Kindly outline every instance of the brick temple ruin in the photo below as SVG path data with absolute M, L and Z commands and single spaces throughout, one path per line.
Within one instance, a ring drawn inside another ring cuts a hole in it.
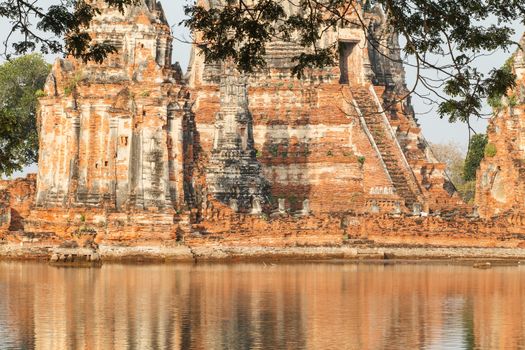
M 13 183 L 5 181 L 0 186 L 0 227 L 13 231 L 64 237 L 84 232 L 94 232 L 103 241 L 161 241 L 187 239 L 194 233 L 253 234 L 331 232 L 326 239 L 340 241 L 354 225 L 361 231 L 381 232 L 382 222 L 395 232 L 405 229 L 418 232 L 418 221 L 421 216 L 454 213 L 464 216 L 473 211 L 462 202 L 446 175 L 444 164 L 437 162 L 422 134 L 409 99 L 403 99 L 407 92 L 397 36 L 389 30 L 384 14 L 378 7 L 361 12 L 373 36 L 368 41 L 361 27 L 348 26 L 326 34 L 325 46 L 336 42 L 339 47 L 339 65 L 308 71 L 304 78 L 298 79 L 291 76 L 292 59 L 304 49 L 290 42 L 272 42 L 267 49 L 267 68 L 250 75 L 241 74 L 227 62 L 206 63 L 197 46 L 193 47 L 188 71 L 184 76 L 178 64 L 171 64 L 172 36 L 160 3 L 145 1 L 123 12 L 107 8 L 93 20 L 90 31 L 94 41 L 109 41 L 120 51 L 99 64 L 69 58 L 56 60 L 47 82 L 39 113 L 40 156 L 38 176 Z M 515 140 L 515 160 L 502 159 L 507 153 L 502 151 L 494 158 L 513 169 L 504 179 L 512 177 L 523 187 L 519 164 L 524 162 L 523 143 Z M 450 229 L 465 235 L 484 228 L 483 224 L 453 223 Z M 522 106 L 509 108 L 503 118 L 525 121 Z M 22 198 L 17 197 L 18 182 L 32 190 Z M 523 71 L 523 53 L 516 56 L 516 71 Z M 440 226 L 433 218 L 426 230 L 439 232 Z M 384 219 L 367 224 L 368 217 Z M 512 130 L 517 135 L 521 132 L 517 123 Z M 483 207 L 485 198 L 481 194 L 477 200 Z M 501 166 L 484 164 L 483 169 Z
M 104 206 L 118 211 L 126 208 L 155 209 L 160 211 L 205 205 L 209 196 L 230 205 L 230 201 L 238 202 L 238 210 L 252 211 L 255 202 L 262 204 L 277 204 L 278 199 L 285 199 L 286 209 L 297 211 L 307 202 L 313 212 L 398 210 L 411 212 L 418 206 L 427 211 L 435 211 L 453 207 L 458 201 L 444 174 L 444 166 L 433 159 L 415 119 L 410 102 L 396 102 L 406 91 L 402 66 L 381 56 L 386 55 L 399 62 L 399 50 L 393 36 L 388 37 L 380 11 L 365 13 L 367 20 L 391 50 L 378 53 L 368 46 L 361 28 L 343 28 L 327 35 L 330 41 L 339 41 L 341 58 L 339 66 L 310 71 L 303 80 L 291 77 L 292 57 L 301 53 L 302 48 L 286 42 L 273 42 L 268 49 L 268 68 L 251 76 L 243 76 L 224 63 L 206 64 L 194 48 L 187 77 L 182 77 L 179 68 L 171 65 L 171 39 L 169 27 L 160 6 L 151 2 L 128 10 L 124 16 L 116 10 L 107 10 L 94 21 L 90 29 L 95 40 L 110 41 L 119 49 L 119 54 L 112 56 L 101 65 L 92 63 L 84 64 L 72 59 L 58 60 L 46 86 L 46 97 L 41 100 L 40 124 L 41 152 L 36 207 L 61 207 Z
M 497 107 L 491 120 L 487 131 L 488 143 L 484 159 L 477 173 L 476 202 L 479 208 L 480 215 L 484 217 L 491 217 L 511 211 L 525 211 L 525 56 L 524 52 L 525 46 L 525 34 L 520 43 L 521 48 L 510 59 L 510 65 L 517 78 L 516 87 L 501 99 L 501 106 Z

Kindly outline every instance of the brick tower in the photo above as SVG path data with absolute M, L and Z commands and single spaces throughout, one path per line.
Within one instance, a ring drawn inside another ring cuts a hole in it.
M 108 6 L 92 21 L 89 31 L 94 42 L 111 43 L 119 52 L 109 56 L 101 65 L 93 62 L 84 63 L 73 58 L 59 59 L 54 65 L 45 88 L 46 96 L 40 100 L 40 157 L 38 177 L 37 207 L 105 207 L 116 210 L 127 208 L 154 208 L 164 210 L 181 204 L 184 200 L 184 152 L 179 140 L 184 128 L 184 103 L 179 82 L 180 72 L 171 65 L 171 32 L 159 3 L 144 1 L 121 12 Z M 102 0 L 98 6 L 107 6 Z

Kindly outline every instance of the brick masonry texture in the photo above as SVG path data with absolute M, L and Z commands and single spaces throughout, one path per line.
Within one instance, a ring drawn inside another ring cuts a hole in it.
M 72 58 L 57 60 L 47 82 L 39 113 L 40 157 L 38 175 L 11 182 L 0 182 L 0 238 L 8 242 L 61 242 L 74 239 L 83 245 L 92 240 L 100 244 L 165 246 L 185 243 L 191 246 L 222 245 L 311 246 L 340 245 L 355 239 L 372 238 L 378 242 L 519 247 L 524 233 L 524 216 L 510 212 L 492 221 L 468 217 L 474 210 L 462 203 L 445 174 L 445 165 L 436 161 L 419 128 L 409 99 L 399 101 L 407 92 L 402 64 L 395 63 L 399 56 L 397 37 L 388 31 L 383 13 L 377 8 L 361 13 L 378 38 L 382 38 L 381 52 L 377 52 L 358 27 L 339 28 L 336 32 L 327 32 L 324 44 L 339 43 L 339 65 L 307 71 L 302 80 L 290 76 L 291 58 L 303 49 L 291 43 L 272 42 L 267 51 L 268 68 L 249 75 L 240 74 L 227 62 L 207 64 L 194 46 L 187 76 L 183 76 L 178 65 L 171 65 L 171 33 L 160 5 L 147 1 L 121 13 L 108 8 L 95 18 L 90 28 L 94 41 L 109 41 L 120 50 L 101 64 L 83 63 Z
M 501 99 L 499 107 L 495 109 L 494 114 L 490 121 L 487 133 L 488 137 L 488 145 L 486 149 L 485 156 L 477 173 L 476 202 L 481 216 L 489 218 L 495 216 L 503 215 L 509 212 L 525 212 L 525 55 L 523 51 L 525 43 L 524 35 L 519 46 L 521 46 L 509 61 L 513 70 L 517 77 L 516 87 Z

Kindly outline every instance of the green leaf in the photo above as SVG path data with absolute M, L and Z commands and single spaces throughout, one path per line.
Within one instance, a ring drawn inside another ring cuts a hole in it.
M 30 54 L 5 63 L 0 66 L 0 175 L 9 175 L 20 170 L 25 166 L 37 162 L 38 152 L 38 143 L 36 113 L 38 98 L 41 93 L 50 70 L 50 65 L 45 62 L 39 54 Z

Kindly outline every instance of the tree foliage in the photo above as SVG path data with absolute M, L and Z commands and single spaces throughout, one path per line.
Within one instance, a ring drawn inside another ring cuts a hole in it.
M 486 136 L 482 134 L 477 134 L 472 137 L 469 151 L 466 156 L 459 145 L 455 143 L 437 144 L 431 144 L 433 154 L 439 162 L 445 163 L 447 166 L 446 170 L 450 180 L 454 185 L 458 193 L 465 203 L 473 204 L 475 198 L 476 182 L 476 172 L 484 155 L 487 156 L 487 148 L 490 149 Z M 492 152 L 489 150 L 489 154 Z
M 38 154 L 38 140 L 36 122 L 37 96 L 43 87 L 50 70 L 50 65 L 45 62 L 39 54 L 32 54 L 12 60 L 0 65 L 0 175 L 9 175 L 13 172 L 21 170 L 26 165 L 36 162 Z
M 5 48 L 4 55 L 9 58 L 8 50 L 14 49 L 15 54 L 25 54 L 39 49 L 43 53 L 58 53 L 71 54 L 86 61 L 90 60 L 101 62 L 108 54 L 116 51 L 114 46 L 105 42 L 93 43 L 90 36 L 86 30 L 94 16 L 100 13 L 100 2 L 85 0 L 63 0 L 54 5 L 44 8 L 41 0 L 0 0 L 0 18 L 10 22 L 11 28 L 4 44 Z M 105 4 L 123 11 L 125 6 L 140 2 L 140 0 L 102 0 Z M 17 35 L 22 39 L 16 39 Z
M 507 95 L 507 91 L 504 91 L 500 93 L 495 93 L 489 96 L 487 100 L 488 104 L 493 108 L 496 113 L 500 111 L 503 107 L 503 98 Z M 509 59 L 507 59 L 504 65 L 500 69 L 504 74 L 508 76 L 512 76 L 513 72 L 514 58 L 513 54 Z
M 295 57 L 292 74 L 301 78 L 308 69 L 335 65 L 338 53 L 337 43 L 321 46 L 326 32 L 343 27 L 360 28 L 372 48 L 380 49 L 381 38 L 374 37 L 361 8 L 381 7 L 393 31 L 401 36 L 405 63 L 410 60 L 418 71 L 416 83 L 411 92 L 417 94 L 416 85 L 425 89 L 432 95 L 420 95 L 424 100 L 439 101 L 439 114 L 453 122 L 458 121 L 469 122 L 469 117 L 482 115 L 482 102 L 486 97 L 496 108 L 501 105 L 502 97 L 516 84 L 510 60 L 502 67 L 483 75 L 475 66 L 477 57 L 496 50 L 513 50 L 515 43 L 511 39 L 514 34 L 514 21 L 525 22 L 525 5 L 522 0 L 321 0 L 220 0 L 221 6 L 204 7 L 198 2 L 184 7 L 189 18 L 183 22 L 197 34 L 195 38 L 208 63 L 232 59 L 241 71 L 254 72 L 266 66 L 266 46 L 273 41 L 295 42 L 305 49 Z M 41 7 L 42 0 L 0 0 L 0 18 L 10 22 L 11 29 L 5 42 L 5 57 L 11 47 L 16 55 L 32 52 L 71 54 L 85 61 L 92 60 L 99 62 L 116 49 L 109 43 L 101 42 L 94 43 L 86 30 L 90 22 L 101 10 L 100 6 L 110 6 L 122 11 L 126 6 L 138 3 L 145 0 L 62 0 L 50 7 Z M 36 94 L 43 86 L 50 67 L 37 55 L 28 55 L 0 66 L 0 174 L 9 174 L 37 160 L 36 105 Z M 451 179 L 467 202 L 473 197 L 476 171 L 484 154 L 493 154 L 485 135 L 475 135 L 470 142 L 468 153 L 463 163 L 461 152 L 453 145 L 444 145 L 438 157 L 447 164 Z M 435 72 L 441 77 L 435 80 Z
M 472 203 L 475 196 L 475 181 L 465 181 L 463 177 L 465 162 L 465 155 L 459 144 L 450 142 L 443 144 L 432 144 L 431 146 L 432 152 L 438 161 L 447 164 L 446 172 L 451 182 L 452 182 L 461 198 L 467 203 Z
M 278 40 L 297 43 L 305 49 L 294 58 L 293 74 L 300 77 L 310 68 L 334 65 L 337 57 L 337 45 L 321 46 L 327 32 L 342 27 L 362 28 L 372 47 L 382 44 L 380 38 L 374 38 L 361 9 L 377 6 L 382 8 L 393 31 L 402 37 L 404 58 L 410 60 L 417 70 L 417 83 L 411 90 L 430 103 L 438 103 L 441 117 L 446 117 L 452 122 L 458 121 L 469 122 L 470 116 L 482 116 L 483 99 L 488 98 L 494 100 L 515 85 L 515 75 L 505 67 L 483 74 L 475 66 L 476 58 L 498 49 L 513 50 L 515 43 L 511 40 L 515 21 L 525 22 L 525 6 L 523 0 L 274 0 L 212 0 L 192 3 L 184 8 L 189 18 L 183 22 L 197 34 L 198 43 L 208 61 L 234 60 L 242 71 L 250 72 L 265 66 L 267 43 Z M 84 60 L 101 61 L 116 49 L 109 43 L 103 42 L 94 43 L 86 31 L 90 21 L 100 12 L 100 5 L 111 6 L 123 11 L 125 7 L 146 0 L 61 0 L 46 9 L 41 5 L 44 0 L 0 0 L 0 18 L 9 21 L 12 27 L 5 43 L 6 49 L 14 48 L 16 55 L 38 50 L 44 53 L 58 53 L 71 54 Z M 200 3 L 214 3 L 213 7 L 203 7 Z M 15 34 L 22 36 L 21 40 L 14 39 Z
M 460 196 L 463 200 L 465 203 L 473 205 L 475 200 L 476 186 L 476 180 L 472 180 L 470 181 L 466 181 L 457 186 L 456 187 L 457 190 Z
M 515 21 L 525 22 L 525 5 L 522 0 L 371 0 L 364 1 L 348 0 L 300 0 L 294 1 L 272 0 L 261 0 L 254 2 L 246 0 L 224 0 L 221 5 L 207 7 L 196 4 L 188 5 L 185 10 L 189 18 L 183 22 L 199 34 L 198 43 L 208 61 L 232 59 L 242 71 L 251 72 L 266 65 L 265 55 L 267 43 L 275 40 L 294 41 L 303 46 L 304 51 L 295 57 L 294 74 L 301 77 L 305 69 L 335 64 L 337 49 L 335 44 L 329 47 L 320 46 L 326 32 L 341 27 L 361 28 L 374 46 L 381 41 L 371 38 L 371 32 L 360 8 L 380 7 L 385 11 L 390 27 L 403 38 L 405 57 L 412 57 L 418 72 L 416 85 L 423 87 L 432 94 L 420 94 L 429 102 L 439 101 L 439 114 L 453 122 L 458 121 L 469 122 L 470 116 L 482 116 L 483 99 L 502 95 L 515 84 L 515 76 L 505 68 L 494 69 L 488 74 L 482 74 L 473 64 L 479 56 L 498 49 L 509 50 L 514 49 L 516 43 L 511 40 L 514 33 L 513 25 Z M 432 73 L 438 73 L 440 77 L 437 81 Z
M 485 154 L 485 149 L 487 145 L 488 141 L 486 134 L 477 134 L 472 137 L 470 141 L 469 148 L 465 161 L 463 172 L 463 179 L 466 181 L 471 181 L 476 180 L 476 172 L 480 165 L 480 163 L 483 158 Z
M 440 144 L 435 143 L 431 144 L 432 153 L 439 162 L 446 164 L 446 172 L 449 177 L 451 182 L 457 187 L 464 182 L 463 177 L 463 170 L 465 158 L 465 154 L 460 145 L 456 143 L 452 142 Z

